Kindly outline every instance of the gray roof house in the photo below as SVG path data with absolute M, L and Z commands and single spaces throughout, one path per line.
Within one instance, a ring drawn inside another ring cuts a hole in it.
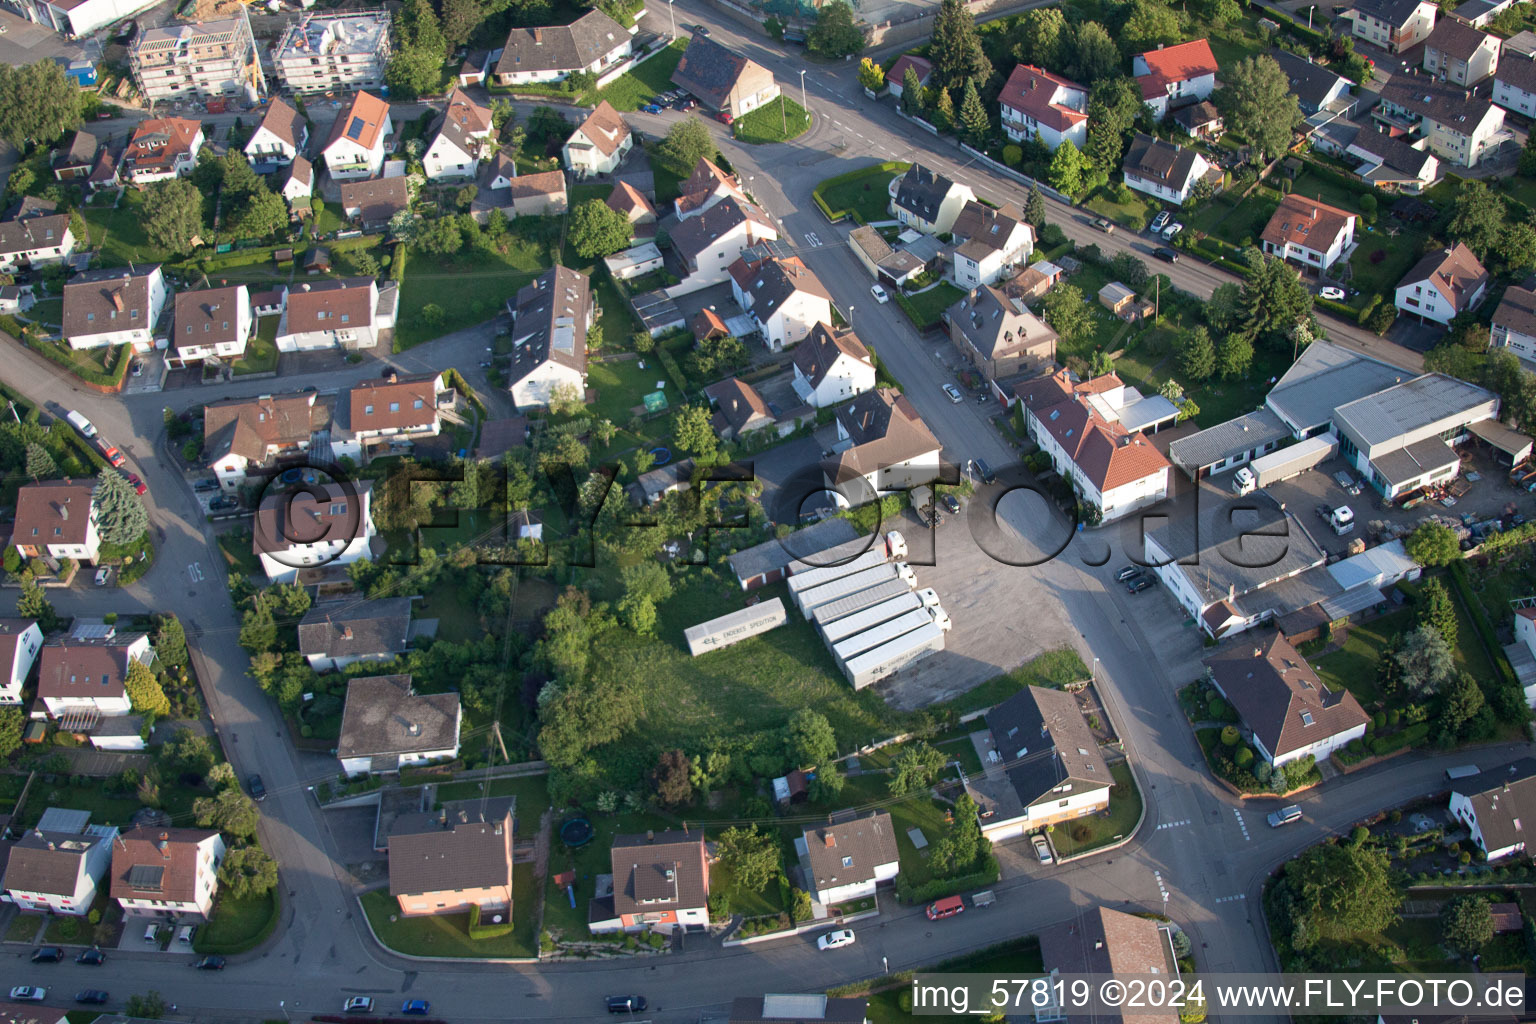
M 1536 758 L 1522 758 L 1496 773 L 1484 773 L 1457 785 L 1451 792 L 1449 813 L 1470 829 L 1472 839 L 1486 854 L 1489 861 L 1532 850 L 1533 844 L 1524 824 L 1536 821 Z
M 1291 92 L 1295 95 L 1303 115 L 1309 116 L 1323 111 L 1342 117 L 1349 117 L 1356 104 L 1350 93 L 1351 82 L 1322 65 L 1277 47 L 1268 54 L 1279 64 L 1289 80 Z
M 493 72 L 499 83 L 505 85 L 522 82 L 558 80 L 572 73 L 617 60 L 631 49 L 631 38 L 627 30 L 601 10 L 592 9 L 570 24 L 563 26 L 517 27 L 510 31 Z
M 866 1020 L 867 1000 L 863 998 L 835 998 L 820 994 L 770 994 L 761 996 L 739 997 L 733 1001 L 727 1024 L 832 1024 L 862 1024 Z
M 412 600 L 409 596 L 364 601 L 350 600 L 331 601 L 315 605 L 301 620 L 297 628 L 299 649 L 316 671 L 342 668 L 360 661 L 383 661 L 402 654 L 409 648 Z
M 448 759 L 458 755 L 461 708 L 458 693 L 415 694 L 408 674 L 354 678 L 348 686 L 337 750 L 344 773 L 350 776 L 398 771 L 401 767 Z
M 1409 379 L 1413 374 L 1403 369 L 1354 353 L 1325 341 L 1315 341 L 1304 349 L 1298 359 L 1272 387 L 1266 399 L 1266 406 L 1282 420 L 1295 438 L 1301 439 L 1322 431 L 1331 423 L 1336 408 Z
M 932 234 L 941 234 L 949 232 L 967 202 L 974 200 L 974 195 L 968 186 L 958 184 L 920 164 L 913 164 L 902 176 L 893 179 L 888 187 L 892 211 L 902 223 Z
M 893 880 L 897 873 L 899 856 L 893 820 L 888 812 L 876 811 L 862 817 L 855 817 L 805 829 L 795 845 L 802 858 L 806 890 L 818 901 L 825 905 L 873 894 L 880 883 Z
M 519 409 L 548 406 L 556 388 L 573 388 L 584 397 L 587 371 L 586 335 L 596 316 L 588 277 L 558 264 L 521 289 L 507 305 L 513 317 L 513 353 L 509 375 L 511 393 Z

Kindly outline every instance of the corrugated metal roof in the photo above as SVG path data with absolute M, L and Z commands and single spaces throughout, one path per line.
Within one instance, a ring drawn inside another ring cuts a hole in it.
M 1235 455 L 1290 436 L 1290 430 L 1273 412 L 1265 408 L 1235 418 L 1175 441 L 1170 446 L 1169 454 L 1174 463 L 1187 468 L 1198 469 L 1217 464 Z
M 1335 410 L 1335 417 L 1367 445 L 1379 445 L 1405 434 L 1474 408 L 1494 397 L 1492 393 L 1463 381 L 1441 374 L 1426 374 L 1341 406 Z

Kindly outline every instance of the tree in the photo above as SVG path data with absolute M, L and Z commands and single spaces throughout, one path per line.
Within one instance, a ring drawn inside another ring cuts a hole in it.
M 1485 698 L 1475 679 L 1465 672 L 1458 672 L 1446 686 L 1443 698 L 1440 720 L 1447 741 L 1467 738 L 1473 724 L 1485 707 Z
M 1035 228 L 1037 233 L 1046 225 L 1046 207 L 1044 198 L 1037 185 L 1032 185 L 1028 194 L 1023 211 L 1025 221 Z
M 1145 263 L 1134 253 L 1128 251 L 1116 254 L 1110 261 L 1110 269 L 1117 279 L 1131 289 L 1139 292 L 1151 278 Z
M 1536 230 L 1529 222 L 1509 222 L 1503 225 L 1491 252 L 1503 265 L 1507 274 L 1519 277 L 1536 264 Z
M 857 53 L 865 47 L 864 31 L 857 24 L 852 7 L 844 0 L 830 0 L 819 8 L 815 23 L 806 34 L 806 45 L 808 50 L 837 58 Z M 861 69 L 861 83 L 864 76 Z
M 249 845 L 230 848 L 217 872 L 221 893 L 237 900 L 264 895 L 276 886 L 278 881 L 278 869 L 276 861 L 258 846 Z
M 809 893 L 802 889 L 796 888 L 792 890 L 790 913 L 792 921 L 800 922 L 811 920 L 813 913 L 813 900 Z
M 168 1007 L 166 1002 L 157 990 L 151 990 L 144 995 L 133 995 L 128 998 L 125 1009 L 127 1014 L 131 1017 L 150 1019 L 159 1019 L 163 1017 Z
M 1223 338 L 1218 349 L 1217 360 L 1217 371 L 1224 380 L 1246 375 L 1252 363 L 1254 351 L 1252 343 L 1247 335 L 1235 332 Z
M 1243 315 L 1243 298 L 1240 286 L 1230 281 L 1217 286 L 1205 305 L 1205 319 L 1212 329 L 1221 332 L 1234 328 L 1241 320 Z
M 712 378 L 747 365 L 750 361 L 750 355 L 744 343 L 732 336 L 706 338 L 698 343 L 691 357 L 697 370 L 707 378 Z
M 968 77 L 984 83 L 990 78 L 993 69 L 984 52 L 972 13 L 957 0 L 941 0 L 941 6 L 935 18 L 930 54 L 935 82 L 944 89 L 960 87 Z
M 1440 922 L 1442 945 L 1466 958 L 1470 958 L 1476 954 L 1494 937 L 1494 921 L 1489 900 L 1483 895 L 1464 895 L 1452 899 L 1441 909 Z
M 991 843 L 982 834 L 976 806 L 969 794 L 962 793 L 955 801 L 951 822 L 946 833 L 935 845 L 930 865 L 937 877 L 953 877 L 974 871 L 982 860 L 991 853 Z
M 138 220 L 150 244 L 176 254 L 185 254 L 191 251 L 203 228 L 202 196 L 192 182 L 181 177 L 148 186 Z
M 658 154 L 663 161 L 681 174 L 689 174 L 700 159 L 712 156 L 715 152 L 715 144 L 706 126 L 695 116 L 689 116 L 673 125 L 658 147 Z
M 1454 203 L 1454 213 L 1446 229 L 1453 239 L 1464 244 L 1481 259 L 1491 253 L 1505 224 L 1507 213 L 1504 201 L 1483 182 L 1475 179 L 1464 179 L 1459 187 Z
M 456 216 L 441 216 L 423 220 L 412 244 L 422 252 L 434 255 L 445 256 L 459 252 L 463 247 L 463 237 Z
M 916 114 L 921 109 L 923 88 L 919 77 L 914 67 L 909 64 L 903 74 L 901 104 L 904 112 L 910 115 Z
M 777 841 L 770 834 L 763 832 L 755 824 L 746 828 L 732 827 L 720 834 L 717 845 L 720 863 L 730 871 L 738 887 L 743 891 L 762 891 L 783 873 Z
M 1085 154 L 1097 169 L 1109 174 L 1120 168 L 1125 149 L 1127 136 L 1134 126 L 1138 115 L 1143 108 L 1143 102 L 1134 80 L 1124 77 L 1102 79 L 1091 89 L 1088 107 L 1089 123 Z
M 702 461 L 712 461 L 717 448 L 717 442 L 710 420 L 710 415 L 706 407 L 697 405 L 685 405 L 679 409 L 673 418 L 673 440 L 681 449 L 694 455 Z
M 475 30 L 492 11 L 488 9 L 491 5 L 482 3 L 477 0 L 441 0 L 441 31 L 445 41 L 450 49 L 456 49 L 465 45 Z
M 1048 173 L 1048 178 L 1053 188 L 1075 200 L 1084 190 L 1084 176 L 1089 168 L 1087 163 L 1074 143 L 1069 139 L 1064 139 L 1058 147 L 1051 161 Z
M 0 708 L 0 760 L 7 758 L 21 746 L 26 720 L 19 705 Z
M 442 66 L 448 51 L 448 45 L 429 0 L 407 0 L 395 14 L 393 22 L 396 47 L 386 67 L 385 78 L 396 98 L 410 99 L 437 91 L 442 83 Z
M 172 738 L 162 745 L 161 755 L 165 762 L 178 770 L 203 776 L 213 768 L 217 758 L 209 740 L 189 728 L 183 727 L 176 730 Z
M 822 713 L 810 708 L 799 708 L 790 718 L 784 729 L 784 740 L 787 755 L 792 767 L 805 769 L 832 770 L 832 761 L 836 757 L 837 749 L 835 734 L 829 721 Z
M 65 73 L 64 68 L 49 58 L 28 65 L 0 67 L 0 136 L 20 150 L 32 145 L 45 148 L 50 146 L 70 130 L 78 127 L 82 120 L 83 93 Z
M 991 123 L 976 87 L 974 79 L 967 78 L 965 85 L 959 115 L 959 126 L 965 141 L 975 147 L 983 146 L 991 129 Z
M 46 449 L 36 442 L 28 442 L 25 448 L 26 472 L 35 481 L 52 479 L 58 476 L 59 472 L 55 461 Z
M 1198 326 L 1181 338 L 1179 354 L 1180 368 L 1184 375 L 1196 381 L 1202 381 L 1211 377 L 1216 369 L 1216 351 L 1209 334 L 1205 328 Z
M 1018 62 L 1032 64 L 1051 70 L 1062 71 L 1065 53 L 1070 44 L 1068 27 L 1062 11 L 1054 6 L 1029 10 L 1018 19 L 1019 37 L 1013 48 L 1013 55 Z
M 221 194 L 226 203 L 241 201 L 265 187 L 265 182 L 255 172 L 242 150 L 232 147 L 222 159 Z
M 19 615 L 25 618 L 36 620 L 44 633 L 50 632 L 58 626 L 58 616 L 43 590 L 29 572 L 21 577 L 20 586 L 20 593 L 17 600 L 17 610 Z
M 133 712 L 142 715 L 151 714 L 161 718 L 170 713 L 170 703 L 153 671 L 145 665 L 135 660 L 130 662 L 125 680 L 125 686 Z
M 1074 285 L 1064 283 L 1058 285 L 1047 293 L 1043 307 L 1044 318 L 1056 332 L 1062 341 L 1069 345 L 1093 330 L 1092 318 L 1080 289 Z M 1071 142 L 1064 142 L 1064 147 Z
M 228 788 L 237 785 L 237 779 L 234 767 L 228 762 L 220 762 L 209 769 L 205 776 L 205 781 L 210 787 L 215 789 Z
M 898 798 L 930 788 L 947 762 L 945 755 L 941 751 L 920 740 L 905 744 L 895 758 L 889 784 L 890 793 Z
M 1293 130 L 1302 118 L 1297 98 L 1291 90 L 1289 78 L 1273 57 L 1261 54 L 1237 62 L 1230 70 L 1223 69 L 1223 88 L 1217 91 L 1214 98 L 1230 129 L 1245 137 L 1263 158 L 1284 152 L 1291 140 Z
M 867 57 L 860 60 L 859 77 L 861 86 L 872 92 L 877 92 L 885 87 L 885 74 L 880 64 Z
M 1458 630 L 1457 613 L 1451 597 L 1445 585 L 1437 577 L 1424 582 L 1416 596 L 1417 624 L 1430 626 L 1438 632 L 1449 648 L 1454 649 L 1457 642 Z
M 99 474 L 93 494 L 93 505 L 101 538 L 104 543 L 115 545 L 132 544 L 147 532 L 149 524 L 147 512 L 141 499 L 126 479 L 112 469 Z
M 259 821 L 259 814 L 255 802 L 238 790 L 227 789 L 210 798 L 200 798 L 194 801 L 193 814 L 198 826 L 217 829 L 237 837 L 249 837 L 254 835 Z
M 664 806 L 675 807 L 690 803 L 693 798 L 693 787 L 690 777 L 691 761 L 682 750 L 674 749 L 661 752 L 656 766 L 651 773 L 651 780 L 659 800 Z
M 1520 156 L 1517 171 L 1519 175 L 1526 177 L 1536 177 L 1536 133 L 1531 133 L 1528 137 Z
M 1243 323 L 1241 330 L 1251 342 L 1282 342 L 1288 351 L 1297 324 L 1306 324 L 1311 331 L 1314 326 L 1312 318 L 1313 294 L 1301 280 L 1296 270 L 1278 257 L 1268 255 L 1250 247 L 1244 256 L 1247 267 L 1242 292 Z
M 1455 669 L 1453 654 L 1438 631 L 1431 626 L 1421 625 L 1407 632 L 1400 637 L 1394 658 L 1402 683 L 1410 692 L 1420 695 L 1439 692 L 1442 687 L 1454 677 Z
M 1093 21 L 1085 21 L 1078 26 L 1074 37 L 1073 56 L 1069 69 L 1070 76 L 1079 82 L 1090 86 L 1102 79 L 1113 76 L 1118 72 L 1121 61 L 1120 51 L 1112 36 L 1102 25 Z
M 1397 921 L 1402 894 L 1392 882 L 1388 854 L 1370 845 L 1356 846 L 1340 843 L 1327 843 L 1309 848 L 1285 867 L 1282 880 L 1276 890 L 1277 903 L 1283 904 L 1292 924 L 1292 946 L 1300 951 L 1311 948 L 1322 939 L 1377 935 Z
M 289 222 L 289 211 L 286 203 L 280 195 L 270 190 L 263 184 L 247 198 L 231 228 L 232 233 L 248 238 L 264 238 L 285 229 Z
M 948 90 L 942 87 L 937 87 L 936 97 L 933 104 L 931 120 L 934 125 L 942 131 L 947 130 L 955 124 L 955 112 L 952 99 Z
M 1179 42 L 1182 38 L 1178 15 L 1162 0 L 1133 0 L 1130 6 L 1130 13 L 1120 31 L 1120 38 L 1130 53 L 1139 53 L 1154 50 L 1166 45 Z
M 577 206 L 571 215 L 568 230 L 568 239 L 578 255 L 587 260 L 605 257 L 628 247 L 631 239 L 631 225 L 626 215 L 610 207 L 603 199 L 593 198 Z
M 1448 526 L 1426 519 L 1405 540 L 1405 553 L 1415 561 L 1427 567 L 1437 567 L 1447 565 L 1460 559 L 1461 554 L 1455 533 Z
M 846 783 L 846 779 L 836 764 L 828 764 L 818 769 L 815 779 L 810 783 L 809 794 L 811 800 L 822 805 L 833 805 L 839 802 Z

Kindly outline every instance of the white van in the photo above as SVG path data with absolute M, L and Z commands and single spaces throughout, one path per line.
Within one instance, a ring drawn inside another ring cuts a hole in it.
M 86 439 L 92 439 L 96 437 L 98 432 L 92 423 L 81 413 L 77 411 L 69 411 L 66 416 L 66 420 Z
M 155 923 L 151 923 L 146 926 L 146 930 L 144 934 L 144 941 L 149 942 L 157 942 L 159 925 Z
M 191 945 L 194 936 L 197 929 L 195 925 L 186 925 L 179 929 L 177 937 L 178 943 L 187 945 Z

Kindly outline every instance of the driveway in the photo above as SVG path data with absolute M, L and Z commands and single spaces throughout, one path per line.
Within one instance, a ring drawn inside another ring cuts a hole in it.
M 820 465 L 821 449 L 815 438 L 801 438 L 772 448 L 751 458 L 754 474 L 764 484 L 760 502 L 773 522 L 794 524 L 799 522 L 802 513 L 812 511 L 819 503 L 808 499 L 826 489 Z

